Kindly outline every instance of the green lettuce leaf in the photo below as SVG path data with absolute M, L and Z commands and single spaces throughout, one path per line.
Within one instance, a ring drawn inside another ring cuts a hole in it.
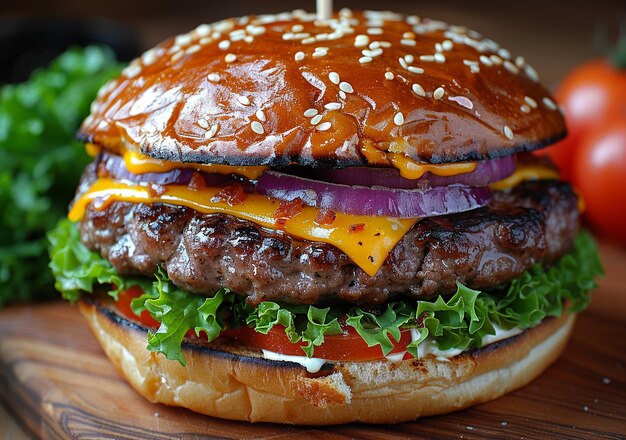
M 582 310 L 589 302 L 588 292 L 596 286 L 595 279 L 602 271 L 595 244 L 589 233 L 583 231 L 576 237 L 572 251 L 563 257 L 551 268 L 544 270 L 537 266 L 526 272 L 507 287 L 491 292 L 472 290 L 458 283 L 456 293 L 447 299 L 440 296 L 432 301 L 394 301 L 375 311 L 352 306 L 322 308 L 303 305 L 289 305 L 266 301 L 253 308 L 243 298 L 224 288 L 211 297 L 188 293 L 175 286 L 160 269 L 155 280 L 141 279 L 121 279 L 109 263 L 97 254 L 89 251 L 82 245 L 76 226 L 68 221 L 62 221 L 50 235 L 51 249 L 51 268 L 57 280 L 56 286 L 66 299 L 76 300 L 82 292 L 92 292 L 95 286 L 101 284 L 118 286 L 109 292 L 114 298 L 122 288 L 140 284 L 145 293 L 132 301 L 131 306 L 137 316 L 146 309 L 161 326 L 148 334 L 148 349 L 185 364 L 180 346 L 187 332 L 205 333 L 209 340 L 214 340 L 227 327 L 247 326 L 264 335 L 276 327 L 285 333 L 292 343 L 300 345 L 305 356 L 315 356 L 315 348 L 324 343 L 325 336 L 343 334 L 342 320 L 356 331 L 370 347 L 379 346 L 383 355 L 389 354 L 403 330 L 412 329 L 417 336 L 406 350 L 416 358 L 418 346 L 427 338 L 436 342 L 439 350 L 480 348 L 485 335 L 495 335 L 495 325 L 504 329 L 533 327 L 547 316 L 559 316 L 566 308 L 573 312 Z

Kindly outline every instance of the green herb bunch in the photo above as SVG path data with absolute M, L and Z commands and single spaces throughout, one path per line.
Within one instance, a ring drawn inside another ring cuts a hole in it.
M 53 279 L 48 267 L 47 242 L 44 234 L 56 225 L 57 221 L 67 213 L 67 206 L 73 195 L 82 170 L 89 160 L 82 143 L 74 140 L 76 131 L 86 116 L 99 88 L 108 80 L 119 74 L 121 67 L 110 49 L 94 46 L 68 50 L 50 64 L 48 68 L 36 71 L 27 82 L 17 85 L 3 85 L 0 90 L 0 306 L 11 301 L 24 301 L 34 299 L 52 291 Z

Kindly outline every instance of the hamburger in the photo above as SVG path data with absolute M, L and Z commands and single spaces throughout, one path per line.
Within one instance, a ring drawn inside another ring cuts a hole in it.
M 144 53 L 101 90 L 78 134 L 95 159 L 85 170 L 68 216 L 51 234 L 51 266 L 63 297 L 76 302 L 104 351 L 131 385 L 149 400 L 227 419 L 317 425 L 353 422 L 394 423 L 451 411 L 496 398 L 532 381 L 559 356 L 600 269 L 592 239 L 580 229 L 581 200 L 550 163 L 529 154 L 562 138 L 566 132 L 562 115 L 529 63 L 470 29 L 424 18 L 382 12 L 342 10 L 325 21 L 303 11 L 235 18 L 197 27 Z

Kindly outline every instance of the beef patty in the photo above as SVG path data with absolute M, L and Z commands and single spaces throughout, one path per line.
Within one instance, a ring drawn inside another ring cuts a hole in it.
M 412 298 L 425 299 L 456 292 L 456 280 L 474 289 L 490 289 L 507 283 L 538 262 L 547 267 L 569 250 L 579 226 L 577 198 L 569 184 L 552 180 L 524 182 L 509 192 L 496 192 L 489 206 L 467 212 L 424 219 L 416 223 L 396 246 L 375 276 L 368 276 L 341 251 L 329 244 L 300 240 L 227 215 L 198 213 L 189 208 L 160 204 L 138 204 L 115 202 L 102 212 L 88 207 L 80 226 L 82 239 L 86 246 L 101 253 L 122 274 L 141 274 L 152 276 L 158 266 L 163 267 L 174 284 L 189 291 L 209 295 L 224 286 L 244 296 L 251 305 L 267 300 L 309 304 L 339 299 L 357 304 L 376 305 L 398 295 Z M 78 192 L 84 190 L 91 179 L 86 176 Z

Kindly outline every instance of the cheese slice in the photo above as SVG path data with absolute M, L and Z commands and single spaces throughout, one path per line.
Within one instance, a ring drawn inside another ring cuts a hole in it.
M 227 174 L 236 174 L 245 177 L 250 180 L 255 180 L 265 171 L 270 168 L 267 166 L 233 166 L 214 164 L 201 164 L 195 163 L 173 162 L 156 159 L 146 156 L 138 152 L 127 150 L 123 153 L 123 158 L 127 169 L 134 174 L 144 174 L 150 172 L 166 172 L 174 169 L 189 168 L 210 173 Z
M 489 188 L 493 190 L 504 190 L 515 187 L 523 181 L 531 180 L 560 179 L 559 173 L 552 168 L 545 166 L 534 164 L 530 165 L 526 165 L 522 163 L 518 163 L 515 172 L 506 178 L 490 184 Z
M 185 185 L 166 185 L 164 193 L 159 194 L 145 186 L 123 184 L 104 177 L 95 181 L 91 187 L 74 204 L 68 216 L 71 221 L 79 221 L 84 215 L 87 205 L 93 202 L 96 210 L 103 210 L 115 201 L 152 204 L 161 203 L 188 207 L 202 213 L 223 213 L 247 220 L 271 229 L 281 229 L 290 235 L 304 240 L 324 242 L 333 245 L 342 251 L 369 275 L 374 276 L 383 264 L 389 253 L 418 220 L 354 215 L 337 212 L 334 222 L 330 225 L 320 225 L 314 222 L 319 210 L 312 207 L 305 206 L 300 213 L 289 219 L 279 227 L 276 222 L 275 214 L 280 202 L 257 194 L 248 194 L 243 202 L 232 206 L 214 197 L 221 189 L 213 186 L 195 190 Z M 364 227 L 353 228 L 356 224 Z

